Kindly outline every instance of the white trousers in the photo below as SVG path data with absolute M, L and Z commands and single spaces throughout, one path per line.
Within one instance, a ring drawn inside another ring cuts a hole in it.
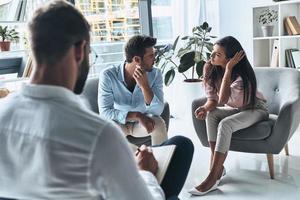
M 167 133 L 166 126 L 164 120 L 160 117 L 154 116 L 156 117 L 151 117 L 154 121 L 155 124 L 154 129 L 150 134 L 151 136 L 151 141 L 152 145 L 158 145 L 162 143 L 167 140 Z M 124 133 L 126 134 L 124 135 L 131 135 L 135 137 L 144 137 L 149 135 L 145 127 L 138 122 L 130 122 L 125 124 L 119 124 L 119 125 Z
M 232 136 L 232 133 L 238 130 L 246 128 L 256 123 L 257 122 L 262 121 L 268 119 L 268 113 L 266 110 L 260 109 L 239 110 L 235 108 L 227 107 L 218 107 L 211 111 L 207 114 L 206 123 L 208 140 L 211 142 L 216 142 L 215 151 L 225 153 L 229 150 L 230 145 Z

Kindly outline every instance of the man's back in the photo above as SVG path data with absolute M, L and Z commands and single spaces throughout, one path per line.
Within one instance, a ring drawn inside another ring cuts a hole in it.
M 64 198 L 64 194 L 75 199 L 90 196 L 88 189 L 90 161 L 93 149 L 97 140 L 98 135 L 107 123 L 86 110 L 79 104 L 80 99 L 70 91 L 61 87 L 49 86 L 25 86 L 21 92 L 5 99 L 1 102 L 0 115 L 1 124 L 0 131 L 0 193 L 8 196 L 18 193 L 22 196 L 41 198 L 51 196 Z
M 154 176 L 150 172 L 142 171 L 138 172 L 132 153 L 120 131 L 111 123 L 105 121 L 85 108 L 78 96 L 66 88 L 54 86 L 38 85 L 27 85 L 22 87 L 20 94 L 16 94 L 0 101 L 0 118 L 1 122 L 0 133 L 0 197 L 8 197 L 20 199 L 60 199 L 69 200 L 116 199 L 154 199 L 163 199 L 163 193 Z

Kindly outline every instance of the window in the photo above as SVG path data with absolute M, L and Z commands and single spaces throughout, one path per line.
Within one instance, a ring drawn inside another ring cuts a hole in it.
M 91 45 L 92 50 L 90 55 L 91 67 L 90 76 L 96 76 L 103 69 L 109 65 L 119 63 L 123 61 L 123 46 L 125 41 L 133 35 L 140 34 L 141 30 L 141 25 L 140 27 L 138 0 L 75 0 L 75 5 L 83 14 L 91 25 L 92 32 Z
M 10 51 L 0 52 L 0 81 L 6 83 L 10 82 L 12 83 L 18 79 L 17 77 L 22 77 L 22 73 L 27 60 L 28 55 L 27 55 L 29 47 L 26 30 L 26 23 L 30 18 L 33 12 L 38 6 L 49 0 L 0 0 L 0 25 L 3 27 L 8 26 L 9 29 L 15 29 L 19 34 L 19 40 L 16 42 L 12 42 L 11 45 Z
M 153 36 L 157 38 L 159 44 L 163 44 L 170 43 L 172 40 L 174 36 L 172 22 L 173 18 L 172 16 L 174 12 L 172 9 L 172 1 L 170 0 L 153 0 L 151 5 L 152 15 L 153 35 Z
M 173 40 L 179 35 L 183 36 L 191 34 L 192 27 L 202 24 L 206 20 L 206 0 L 152 0 L 151 6 L 152 14 L 153 33 L 154 37 L 158 38 L 158 43 L 160 44 L 173 43 Z M 216 0 L 208 0 L 210 1 L 214 1 Z
M 0 0 L 0 21 L 22 21 L 24 20 L 25 6 L 26 2 L 23 0 Z

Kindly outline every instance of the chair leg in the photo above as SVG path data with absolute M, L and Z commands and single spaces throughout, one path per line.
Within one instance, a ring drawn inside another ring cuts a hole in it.
M 284 147 L 286 155 L 286 156 L 290 156 L 289 155 L 288 143 L 286 143 L 285 147 Z
M 274 179 L 274 167 L 273 154 L 267 154 L 267 158 L 269 169 L 270 178 L 273 179 Z

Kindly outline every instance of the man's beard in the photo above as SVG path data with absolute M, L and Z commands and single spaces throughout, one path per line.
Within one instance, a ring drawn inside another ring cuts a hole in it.
M 142 60 L 141 65 L 142 69 L 146 72 L 151 72 L 153 69 L 153 67 L 152 67 L 154 63 L 152 64 L 151 68 L 147 68 L 144 62 Z
M 78 77 L 74 88 L 74 93 L 77 94 L 81 94 L 83 90 L 85 84 L 89 71 L 89 62 L 87 58 L 84 58 L 83 62 L 81 64 Z

